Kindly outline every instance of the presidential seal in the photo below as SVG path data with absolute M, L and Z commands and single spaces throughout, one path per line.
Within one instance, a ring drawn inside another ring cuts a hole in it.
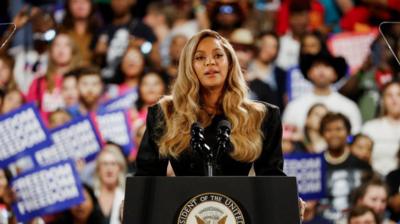
M 177 224 L 245 224 L 245 219 L 243 214 L 239 206 L 230 198 L 225 195 L 217 193 L 205 193 L 196 196 L 188 200 L 181 210 L 177 219 Z

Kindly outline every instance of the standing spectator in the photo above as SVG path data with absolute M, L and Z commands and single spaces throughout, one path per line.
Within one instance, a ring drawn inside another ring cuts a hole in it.
M 298 64 L 288 69 L 286 77 L 286 89 L 289 102 L 299 97 L 312 92 L 313 87 L 311 82 L 305 78 L 305 76 L 302 72 Z M 301 39 L 300 44 L 300 51 L 299 58 L 306 54 L 310 54 L 314 55 L 321 54 L 327 54 L 328 52 L 325 41 L 325 39 L 319 32 L 313 31 L 315 32 L 309 32 L 304 35 Z
M 136 103 L 136 107 L 138 111 L 138 117 L 142 122 L 146 121 L 148 107 L 153 105 L 158 102 L 161 97 L 166 94 L 167 87 L 166 78 L 162 74 L 155 72 L 146 72 L 141 78 L 139 84 L 139 97 Z
M 100 223 L 109 224 L 119 224 L 120 222 L 119 216 L 121 203 L 124 197 L 125 177 L 127 169 L 127 164 L 120 147 L 116 145 L 112 144 L 106 144 L 98 156 L 96 160 L 96 172 L 94 178 L 94 185 L 95 193 L 100 205 L 100 207 L 104 217 L 103 221 Z
M 118 83 L 117 91 L 113 90 L 113 86 L 110 84 L 109 91 L 110 97 L 113 97 L 121 95 L 131 90 L 137 90 L 138 88 L 140 77 L 144 74 L 146 64 L 144 56 L 138 47 L 130 46 L 123 55 L 121 62 L 116 71 L 114 80 L 117 85 Z
M 374 177 L 368 181 L 355 190 L 354 200 L 355 206 L 365 206 L 371 208 L 378 217 L 380 221 L 379 223 L 386 224 L 396 224 L 391 221 L 385 217 L 386 213 L 386 209 L 388 197 L 388 191 L 386 186 L 384 182 L 378 177 Z
M 165 68 L 168 78 L 169 90 L 176 78 L 178 73 L 178 66 L 181 53 L 182 50 L 188 40 L 187 36 L 186 36 L 182 34 L 177 34 L 171 37 L 171 43 L 169 47 L 169 61 L 167 67 Z
M 48 113 L 54 111 L 58 108 L 65 107 L 61 93 L 62 79 L 64 74 L 77 66 L 80 60 L 77 49 L 73 41 L 69 37 L 69 36 L 63 33 L 59 33 L 53 41 L 50 47 L 50 55 L 48 69 L 46 74 L 35 79 L 30 86 L 27 97 L 28 101 L 35 102 L 37 103 L 40 109 L 42 117 L 47 123 Z
M 385 176 L 389 171 L 393 170 L 397 167 L 396 154 L 399 146 L 400 138 L 400 81 L 394 81 L 389 83 L 383 88 L 381 96 L 382 116 L 365 123 L 362 129 L 362 132 L 370 137 L 374 142 L 374 146 L 372 154 L 372 165 L 376 171 Z
M 352 154 L 358 158 L 366 162 L 371 165 L 372 150 L 374 144 L 372 139 L 366 135 L 359 133 L 353 137 L 353 139 L 350 145 L 350 149 Z
M 33 48 L 26 49 L 22 46 L 18 46 L 9 50 L 15 59 L 14 72 L 14 76 L 20 90 L 25 94 L 27 94 L 30 86 L 34 79 L 46 73 L 48 65 L 48 48 L 50 42 L 54 40 L 55 32 L 55 23 L 50 13 L 40 10 L 36 7 L 32 7 L 31 11 L 34 14 L 28 18 L 23 17 L 27 14 L 23 8 L 13 21 L 26 21 L 22 24 L 17 25 L 17 28 L 21 27 L 30 21 L 32 25 L 33 39 Z
M 68 108 L 68 112 L 70 113 L 73 118 L 87 115 L 94 112 L 100 112 L 104 110 L 100 105 L 100 100 L 103 93 L 104 85 L 101 78 L 100 70 L 95 67 L 81 67 L 76 70 L 77 76 L 77 83 L 79 95 L 79 103 L 72 107 Z
M 319 214 L 318 213 L 318 201 L 314 200 L 308 200 L 310 201 L 306 201 L 307 205 L 305 210 L 303 224 L 332 224 L 334 223 L 326 219 Z
M 233 31 L 229 39 L 229 40 L 236 52 L 237 58 L 238 56 L 239 63 L 243 71 L 245 76 L 247 76 L 249 65 L 253 59 L 255 55 L 255 48 L 254 44 L 255 44 L 254 38 L 252 33 L 249 29 L 243 28 L 238 28 Z
M 7 55 L 3 54 L 1 55 L 0 56 L 0 89 L 5 90 L 13 88 L 17 87 L 13 76 L 13 69 L 14 63 L 12 58 Z
M 307 114 L 307 117 L 305 122 L 304 131 L 303 141 L 306 151 L 310 153 L 319 153 L 325 151 L 327 146 L 325 139 L 321 136 L 320 131 L 320 124 L 323 117 L 329 112 L 328 108 L 321 103 L 317 103 L 317 104 L 312 105 Z
M 257 48 L 257 56 L 255 60 L 250 64 L 248 74 L 251 80 L 249 84 L 250 88 L 257 97 L 259 101 L 260 100 L 277 105 L 283 111 L 284 107 L 286 104 L 286 90 L 285 86 L 286 80 L 286 72 L 278 66 L 276 65 L 275 61 L 277 57 L 279 50 L 279 41 L 278 37 L 275 33 L 269 32 L 265 32 L 267 33 L 262 33 L 258 39 Z M 266 93 L 264 85 L 267 85 L 271 91 L 269 97 Z M 264 95 L 264 97 L 260 96 Z
M 98 201 L 91 187 L 85 184 L 83 184 L 84 201 L 78 205 L 73 206 L 61 215 L 61 217 L 56 220 L 53 224 L 101 224 L 103 219 L 104 219 L 101 212 Z
M 49 116 L 49 129 L 53 129 L 63 125 L 67 123 L 73 119 L 66 109 L 58 109 L 55 111 L 50 113 Z
M 82 56 L 83 64 L 87 65 L 91 63 L 92 56 L 92 52 L 90 49 L 90 45 L 92 41 L 94 33 L 99 29 L 99 22 L 96 16 L 95 11 L 95 6 L 92 0 L 67 0 L 65 3 L 65 13 L 64 18 L 62 24 L 62 30 L 67 33 L 70 37 L 77 45 L 81 56 Z
M 286 108 L 283 115 L 283 122 L 296 125 L 301 130 L 303 130 L 307 111 L 308 111 L 311 106 L 316 103 L 323 103 L 330 111 L 343 113 L 347 117 L 350 119 L 352 126 L 352 133 L 358 133 L 361 127 L 361 118 L 360 113 L 355 103 L 340 94 L 336 91 L 331 89 L 331 85 L 339 80 L 345 75 L 347 69 L 347 65 L 345 61 L 342 57 L 337 57 L 327 54 L 319 54 L 317 55 L 304 55 L 301 59 L 300 67 L 305 77 L 313 83 L 313 92 L 305 95 L 289 103 Z
M 74 69 L 67 73 L 63 76 L 62 87 L 61 91 L 63 98 L 64 103 L 66 108 L 74 106 L 78 103 L 79 97 L 79 95 L 77 85 L 77 76 L 78 74 L 76 73 L 77 69 Z
M 289 7 L 289 31 L 285 35 L 280 37 L 280 49 L 278 55 L 277 61 L 277 65 L 286 70 L 298 64 L 299 55 L 300 51 L 300 41 L 303 36 L 307 32 L 309 23 L 310 1 L 291 1 Z
M 388 185 L 389 190 L 389 194 L 388 207 L 391 214 L 390 218 L 395 221 L 400 220 L 400 146 L 399 149 L 397 153 L 398 167 L 398 168 L 390 172 L 386 177 L 386 181 Z
M 230 1 L 216 0 L 218 1 L 209 1 L 209 20 L 211 23 L 211 29 L 216 31 L 224 37 L 229 38 L 232 32 L 236 29 L 242 27 L 243 22 L 246 20 L 247 8 L 246 1 L 240 1 L 236 0 Z
M 348 119 L 343 115 L 339 113 L 327 113 L 322 119 L 320 128 L 320 132 L 327 142 L 327 149 L 324 155 L 325 160 L 327 164 L 327 178 L 326 189 L 327 199 L 322 202 L 329 207 L 324 212 L 325 217 L 331 220 L 338 220 L 344 218 L 344 211 L 350 207 L 349 204 L 348 197 L 353 189 L 359 186 L 361 182 L 361 178 L 365 172 L 370 172 L 371 168 L 367 163 L 351 155 L 347 140 L 348 135 L 350 135 L 351 125 Z
M 143 23 L 140 19 L 134 18 L 131 12 L 131 8 L 135 5 L 135 0 L 111 0 L 111 6 L 114 16 L 111 24 L 107 26 L 104 30 L 100 32 L 98 36 L 95 40 L 96 45 L 94 54 L 96 55 L 98 63 L 104 66 L 102 72 L 102 76 L 107 83 L 112 82 L 115 75 L 116 68 L 120 63 L 123 55 L 131 41 L 138 47 L 145 43 L 148 45 L 157 41 L 156 37 L 152 29 Z
M 5 93 L 1 107 L 0 115 L 1 114 L 7 113 L 18 108 L 24 104 L 25 103 L 25 99 L 21 92 L 18 89 L 14 88 L 15 89 L 10 89 L 6 92 Z

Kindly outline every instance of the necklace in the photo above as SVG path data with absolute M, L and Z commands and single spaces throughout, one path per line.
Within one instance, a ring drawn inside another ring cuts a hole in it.
M 336 165 L 344 162 L 348 157 L 350 153 L 350 151 L 349 150 L 345 150 L 345 152 L 341 155 L 338 157 L 334 157 L 330 155 L 328 151 L 327 150 L 324 154 L 324 156 L 327 162 L 333 165 Z

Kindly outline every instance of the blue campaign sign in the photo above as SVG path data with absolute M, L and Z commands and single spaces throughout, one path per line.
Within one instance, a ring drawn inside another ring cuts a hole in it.
M 106 109 L 106 111 L 124 110 L 134 107 L 135 107 L 134 103 L 137 101 L 138 97 L 138 92 L 137 88 L 135 88 L 123 94 L 108 101 L 101 105 Z
M 134 147 L 134 144 L 132 138 L 131 129 L 129 124 L 130 122 L 128 118 L 127 112 L 122 110 L 118 110 L 112 112 L 100 113 L 96 115 L 96 120 L 98 125 L 98 129 L 104 141 L 110 141 L 122 146 L 125 155 L 129 155 L 131 151 Z
M 35 161 L 41 166 L 52 164 L 67 159 L 85 159 L 86 162 L 93 160 L 100 151 L 102 146 L 100 138 L 92 121 L 87 116 L 77 118 L 66 124 L 50 131 L 54 144 L 52 146 L 36 151 L 34 155 Z
M 48 132 L 36 108 L 33 104 L 27 104 L 9 113 L 0 116 L 0 167 L 4 167 L 17 160 L 27 154 L 33 153 L 38 150 L 48 146 L 52 144 L 52 141 Z
M 36 217 L 64 210 L 80 203 L 84 200 L 80 179 L 74 167 L 73 161 L 68 160 L 58 163 L 30 171 L 14 178 L 11 182 L 12 189 L 15 189 L 17 199 L 16 200 L 12 207 L 18 221 L 23 222 L 28 221 Z
M 299 196 L 306 200 L 319 199 L 324 198 L 325 194 L 326 164 L 322 154 L 315 154 L 297 153 L 295 154 L 285 155 L 284 160 L 284 172 L 289 176 L 295 176 L 297 180 Z

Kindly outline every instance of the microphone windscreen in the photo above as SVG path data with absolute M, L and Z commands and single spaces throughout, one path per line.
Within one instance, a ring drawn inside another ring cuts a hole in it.
M 218 124 L 218 129 L 224 128 L 222 129 L 227 129 L 231 130 L 231 123 L 227 120 L 221 120 Z

